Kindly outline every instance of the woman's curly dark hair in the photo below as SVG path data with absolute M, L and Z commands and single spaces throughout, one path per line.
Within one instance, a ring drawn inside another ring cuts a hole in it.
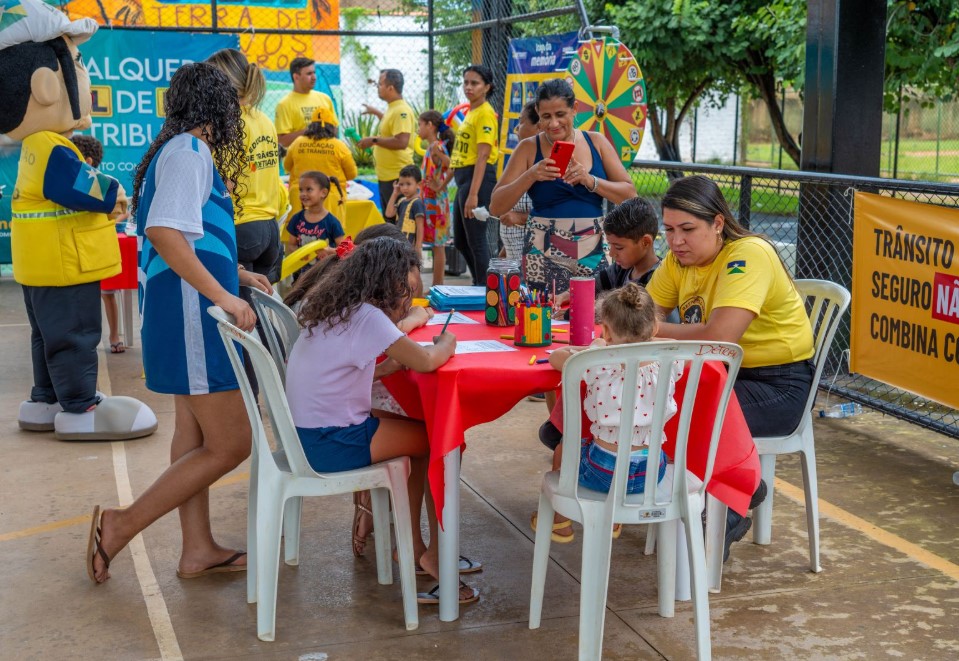
M 302 326 L 310 331 L 321 323 L 325 323 L 328 330 L 338 325 L 347 323 L 362 303 L 367 303 L 389 314 L 406 301 L 411 300 L 413 291 L 408 282 L 410 271 L 419 265 L 419 260 L 409 242 L 384 236 L 367 241 L 356 247 L 348 257 L 331 266 L 305 296 L 298 317 Z
M 137 208 L 141 188 L 148 169 L 155 155 L 173 137 L 199 127 L 210 149 L 213 160 L 223 180 L 236 182 L 237 189 L 245 185 L 240 183 L 247 164 L 244 142 L 244 127 L 237 93 L 227 76 L 214 66 L 204 62 L 183 64 L 174 74 L 164 100 L 166 119 L 161 129 L 137 167 L 134 180 L 133 211 Z M 234 200 L 238 214 L 242 209 L 243 190 L 234 190 Z

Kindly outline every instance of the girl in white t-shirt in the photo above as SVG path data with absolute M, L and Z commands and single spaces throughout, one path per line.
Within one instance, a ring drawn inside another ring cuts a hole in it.
M 582 442 L 579 481 L 580 486 L 602 492 L 609 492 L 616 459 L 617 439 L 623 414 L 620 404 L 624 385 L 624 372 L 622 366 L 610 365 L 586 371 L 584 379 L 587 389 L 583 409 L 590 422 L 591 438 L 584 438 Z M 605 346 L 649 341 L 657 332 L 655 304 L 644 288 L 633 282 L 605 296 L 601 303 L 602 337 L 594 340 L 591 346 Z M 656 388 L 660 376 L 658 363 L 646 363 L 639 366 L 638 392 L 635 407 L 631 460 L 626 493 L 640 493 L 644 491 L 647 457 Z M 670 379 L 665 421 L 669 420 L 677 411 L 674 395 L 676 382 L 683 374 L 683 362 L 675 361 L 666 377 Z M 561 543 L 572 542 L 573 534 L 569 520 L 557 514 L 554 518 L 552 540 Z M 579 349 L 568 347 L 551 353 L 550 364 L 560 371 L 570 356 Z M 560 469 L 562 445 L 554 451 L 553 470 Z M 663 480 L 666 464 L 664 455 L 660 462 L 658 479 Z M 532 517 L 532 527 L 536 528 L 536 514 Z M 614 536 L 618 536 L 618 529 L 614 528 Z
M 411 340 L 395 325 L 409 313 L 419 273 L 419 260 L 408 242 L 384 237 L 364 242 L 343 259 L 332 265 L 303 299 L 298 316 L 303 329 L 289 356 L 286 387 L 291 414 L 309 463 L 318 472 L 347 471 L 405 455 L 412 461 L 408 487 L 414 534 L 414 552 L 422 569 L 438 578 L 437 526 L 435 512 L 427 492 L 427 513 L 431 534 L 429 548 L 423 541 L 419 531 L 429 457 L 429 443 L 424 422 L 372 410 L 371 390 L 374 379 L 405 367 L 421 372 L 431 372 L 445 363 L 455 353 L 456 337 L 446 331 L 436 338 L 434 345 L 424 347 Z M 370 515 L 358 507 L 354 524 L 354 554 L 362 554 L 366 539 L 357 537 L 360 519 Z M 476 601 L 478 592 L 463 586 L 460 603 Z M 387 360 L 377 363 L 377 358 L 385 353 Z

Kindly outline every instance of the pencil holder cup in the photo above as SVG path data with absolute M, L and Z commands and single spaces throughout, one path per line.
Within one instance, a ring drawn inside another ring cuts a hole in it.
M 514 329 L 514 342 L 515 346 L 534 347 L 548 346 L 552 344 L 552 333 L 551 328 L 552 308 L 548 306 L 534 306 L 528 307 L 521 303 L 516 306 L 516 321 Z
M 515 307 L 520 297 L 519 291 L 521 278 L 520 266 L 518 260 L 494 258 L 490 260 L 486 278 L 487 287 L 486 296 L 485 319 L 488 325 L 505 327 L 512 326 L 516 320 L 516 312 Z

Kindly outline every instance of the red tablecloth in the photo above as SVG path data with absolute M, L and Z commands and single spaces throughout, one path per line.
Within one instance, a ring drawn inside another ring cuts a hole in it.
M 761 470 L 758 453 L 735 394 L 731 394 L 720 435 L 712 478 L 707 486 L 708 492 L 739 513 L 745 515 L 752 495 L 759 483 Z M 701 479 L 705 472 L 710 434 L 715 420 L 718 402 L 726 377 L 726 370 L 714 363 L 706 363 L 704 367 L 694 405 L 690 428 L 687 453 L 687 468 Z M 678 413 L 668 421 L 665 428 L 667 440 L 662 447 L 672 459 L 679 419 Z M 549 418 L 558 429 L 563 430 L 562 401 L 560 397 Z M 680 405 L 685 394 L 688 370 L 676 384 L 675 399 Z M 581 437 L 589 437 L 589 419 L 583 414 Z
M 115 276 L 101 281 L 101 290 L 112 290 L 129 289 L 136 290 L 138 286 L 137 276 L 138 262 L 137 237 L 118 232 L 117 237 L 119 242 L 122 265 L 122 271 Z
M 423 374 L 404 369 L 382 380 L 384 384 L 410 417 L 425 420 L 431 447 L 429 479 L 438 517 L 442 517 L 444 498 L 444 482 L 443 457 L 464 444 L 465 429 L 497 419 L 508 411 L 525 396 L 554 389 L 560 384 L 560 374 L 548 364 L 528 365 L 531 357 L 547 358 L 546 348 L 519 348 L 509 352 L 468 354 L 455 356 L 435 372 Z M 489 326 L 482 321 L 483 312 L 464 313 L 481 323 L 450 325 L 449 330 L 460 340 L 496 339 L 512 347 L 512 340 L 500 339 L 500 335 L 513 333 L 511 328 Z M 412 332 L 409 336 L 416 341 L 427 341 L 440 332 L 441 326 L 425 326 Z M 565 345 L 554 344 L 552 348 Z
M 456 356 L 435 372 L 423 374 L 404 369 L 384 379 L 383 383 L 410 417 L 425 420 L 431 448 L 429 480 L 438 515 L 441 520 L 444 501 L 444 456 L 463 445 L 465 430 L 475 425 L 495 420 L 508 411 L 524 396 L 554 389 L 560 385 L 561 374 L 548 364 L 529 365 L 530 356 L 547 357 L 546 348 L 520 348 L 510 352 L 469 354 Z M 728 406 L 713 476 L 708 491 L 735 510 L 744 512 L 760 478 L 759 458 L 734 395 Z M 694 424 L 690 439 L 689 466 L 695 472 L 703 473 L 708 434 L 715 416 L 715 406 L 725 373 L 717 368 L 705 370 L 694 410 L 694 418 L 702 424 Z M 482 312 L 467 312 L 469 317 L 482 321 L 475 325 L 451 325 L 449 329 L 459 340 L 500 339 L 500 335 L 511 333 L 513 329 L 488 326 L 482 320 Z M 440 331 L 440 326 L 425 326 L 409 334 L 414 341 L 427 341 Z M 676 400 L 681 400 L 685 385 L 685 378 L 677 385 Z M 675 416 L 665 431 L 674 435 L 679 416 Z M 512 346 L 512 340 L 502 339 L 503 343 Z M 668 452 L 675 442 L 671 441 L 666 447 Z M 554 343 L 551 348 L 566 346 Z

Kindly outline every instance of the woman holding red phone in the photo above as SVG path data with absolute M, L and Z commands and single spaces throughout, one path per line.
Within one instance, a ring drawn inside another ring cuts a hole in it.
M 493 192 L 490 211 L 494 216 L 509 211 L 524 193 L 528 193 L 533 205 L 526 225 L 527 231 L 524 246 L 524 274 L 529 286 L 551 291 L 554 285 L 557 292 L 567 291 L 570 277 L 591 277 L 608 262 L 602 228 L 603 199 L 617 204 L 636 196 L 635 187 L 611 144 L 602 134 L 574 129 L 574 93 L 566 80 L 554 79 L 539 85 L 536 98 L 540 133 L 521 142 L 511 156 L 504 172 Z

